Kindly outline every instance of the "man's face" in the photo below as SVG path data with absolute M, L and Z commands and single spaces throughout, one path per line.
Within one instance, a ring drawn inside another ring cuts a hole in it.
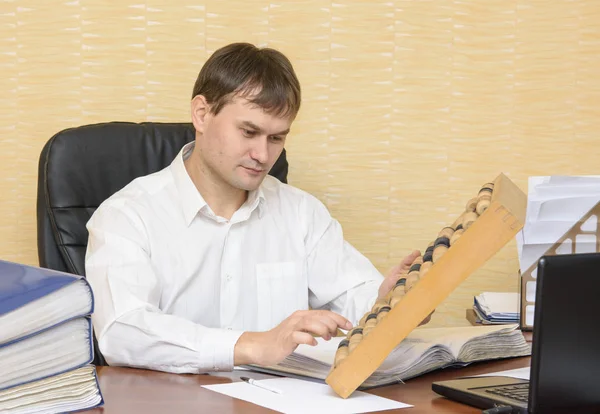
M 267 113 L 262 109 L 243 98 L 235 98 L 232 102 L 225 105 L 217 115 L 206 113 L 200 134 L 196 142 L 207 173 L 211 174 L 213 179 L 234 188 L 249 191 L 257 189 L 280 155 L 284 147 L 286 137 L 292 122 L 291 118 L 281 118 Z

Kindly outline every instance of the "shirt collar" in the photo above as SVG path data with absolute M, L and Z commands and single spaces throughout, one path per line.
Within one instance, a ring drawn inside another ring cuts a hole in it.
M 249 212 L 248 217 L 254 210 L 258 208 L 258 212 L 259 218 L 262 218 L 266 209 L 266 203 L 265 196 L 263 190 L 263 186 L 262 182 L 258 189 L 249 192 L 248 198 L 245 204 L 249 206 Z
M 196 143 L 193 141 L 183 147 L 171 164 L 171 170 L 173 175 L 174 181 L 180 196 L 182 212 L 183 212 L 186 225 L 189 226 L 197 215 L 203 208 L 209 210 L 210 208 L 194 184 L 185 167 L 184 161 L 190 156 Z M 247 220 L 257 207 L 260 219 L 264 214 L 266 206 L 264 193 L 261 185 L 258 189 L 250 192 L 247 199 L 238 212 L 244 211 L 239 221 Z
M 185 167 L 184 162 L 192 153 L 195 143 L 192 141 L 184 146 L 171 164 L 171 169 L 176 187 L 179 193 L 182 211 L 183 212 L 186 225 L 189 226 L 199 211 L 208 205 L 195 186 L 188 173 Z

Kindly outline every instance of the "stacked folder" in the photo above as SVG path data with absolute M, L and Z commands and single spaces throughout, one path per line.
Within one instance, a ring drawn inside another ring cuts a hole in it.
M 518 293 L 490 292 L 484 292 L 475 296 L 473 309 L 475 313 L 478 323 L 485 324 L 513 324 L 519 322 L 519 297 Z
M 93 362 L 93 334 L 90 316 L 94 306 L 92 290 L 86 280 L 82 277 L 40 268 L 13 263 L 0 260 L 0 413 L 54 413 L 84 410 L 102 405 L 103 400 Z

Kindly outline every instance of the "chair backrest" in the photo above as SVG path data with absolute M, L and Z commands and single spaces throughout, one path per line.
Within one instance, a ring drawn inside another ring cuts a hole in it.
M 37 206 L 38 255 L 40 266 L 85 276 L 84 262 L 88 236 L 85 225 L 98 206 L 106 199 L 136 178 L 158 171 L 169 165 L 183 146 L 195 138 L 193 126 L 188 123 L 139 123 L 112 122 L 83 126 L 62 131 L 53 136 L 43 148 L 39 162 Z M 283 182 L 287 182 L 288 165 L 285 150 L 269 173 Z
M 196 138 L 193 126 L 188 123 L 144 123 L 110 122 L 67 129 L 54 135 L 43 148 L 39 159 L 37 203 L 37 232 L 39 265 L 43 267 L 85 276 L 85 256 L 88 239 L 86 224 L 96 209 L 102 202 L 136 178 L 156 172 L 169 165 L 184 145 Z M 287 182 L 288 165 L 285 150 L 269 173 L 283 182 Z M 95 355 L 94 364 L 107 365 L 94 339 Z

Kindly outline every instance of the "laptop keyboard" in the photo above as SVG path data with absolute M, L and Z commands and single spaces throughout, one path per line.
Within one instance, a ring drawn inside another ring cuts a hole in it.
M 529 393 L 529 383 L 522 383 L 524 384 L 519 384 L 500 386 L 493 387 L 485 389 L 485 392 L 517 400 L 523 402 L 527 402 Z

